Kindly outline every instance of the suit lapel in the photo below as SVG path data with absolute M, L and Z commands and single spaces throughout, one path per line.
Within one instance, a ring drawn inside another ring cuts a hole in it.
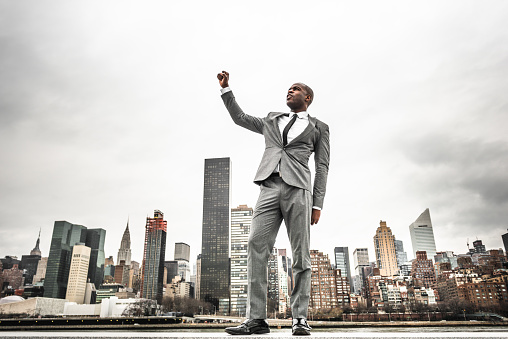
M 280 112 L 276 113 L 275 114 L 272 122 L 275 134 L 277 135 L 277 139 L 280 143 L 281 147 L 283 145 L 283 141 L 282 138 L 278 124 L 278 118 L 286 113 L 278 113 Z

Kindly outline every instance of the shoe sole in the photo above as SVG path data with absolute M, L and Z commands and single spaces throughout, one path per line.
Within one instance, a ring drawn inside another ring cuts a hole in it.
M 263 334 L 270 333 L 270 329 L 262 329 L 255 331 L 251 333 L 238 333 L 234 331 L 228 331 L 226 328 L 225 332 L 232 335 L 246 335 L 259 334 Z
M 295 335 L 310 335 L 310 331 L 302 328 L 298 328 L 298 329 L 293 330 L 292 334 Z

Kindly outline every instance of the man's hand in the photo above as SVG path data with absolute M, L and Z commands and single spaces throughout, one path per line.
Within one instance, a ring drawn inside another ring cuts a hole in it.
M 224 88 L 229 87 L 228 80 L 229 82 L 229 73 L 225 71 L 220 72 L 222 73 L 217 74 L 217 77 L 219 81 L 221 87 Z
M 312 209 L 311 221 L 311 225 L 317 224 L 320 218 L 321 210 L 316 209 Z

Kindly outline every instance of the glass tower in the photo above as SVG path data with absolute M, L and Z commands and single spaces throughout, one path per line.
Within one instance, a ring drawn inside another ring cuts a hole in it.
M 230 281 L 229 242 L 230 208 L 231 166 L 230 158 L 213 158 L 211 159 L 205 159 L 204 176 L 203 210 L 202 233 L 201 267 L 200 298 L 213 304 L 219 312 L 229 313 Z M 219 305 L 223 307 L 219 311 Z
M 335 259 L 336 269 L 340 269 L 340 273 L 342 277 L 346 277 L 347 278 L 349 283 L 352 284 L 350 267 L 349 254 L 348 247 L 335 247 L 334 251 Z
M 143 261 L 143 267 L 140 292 L 142 298 L 157 300 L 159 304 L 162 302 L 163 284 L 164 276 L 164 268 L 166 244 L 167 226 L 167 222 L 163 218 L 163 213 L 155 209 L 153 218 L 147 217 L 145 231 L 145 237 Z
M 64 299 L 66 295 L 67 286 L 71 261 L 72 247 L 78 243 L 85 243 L 86 239 L 86 227 L 79 225 L 72 224 L 66 221 L 55 221 L 48 260 L 44 284 L 44 297 Z
M 432 259 L 436 254 L 436 248 L 432 224 L 429 209 L 427 208 L 409 227 L 414 257 L 416 258 L 416 251 L 426 251 L 428 258 Z
M 91 249 L 88 272 L 88 278 L 95 286 L 97 290 L 103 282 L 104 275 L 104 271 L 105 257 L 104 247 L 106 232 L 104 229 L 96 228 L 98 229 L 90 229 L 86 230 L 86 246 L 90 247 Z

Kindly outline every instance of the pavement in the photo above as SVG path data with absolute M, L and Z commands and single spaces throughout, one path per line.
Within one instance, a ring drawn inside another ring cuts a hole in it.
M 33 331 L 27 332 L 18 331 L 14 332 L 0 332 L 0 337 L 8 339 L 48 339 L 52 338 L 61 339 L 100 339 L 111 339 L 126 338 L 131 339 L 162 338 L 175 339 L 179 338 L 194 339 L 203 339 L 223 337 L 239 337 L 229 335 L 221 331 L 215 331 L 197 332 L 162 330 L 164 331 L 130 332 L 122 331 L 106 332 L 100 331 L 62 332 L 37 332 Z M 313 331 L 309 339 L 313 337 L 318 338 L 341 338 L 364 339 L 388 338 L 405 339 L 426 338 L 424 339 L 444 338 L 449 339 L 490 338 L 494 339 L 501 338 L 508 338 L 508 331 L 494 331 L 476 332 L 472 331 L 448 332 L 378 332 L 356 332 L 334 331 Z M 290 330 L 286 329 L 275 329 L 270 334 L 247 336 L 238 336 L 241 338 L 249 337 L 250 339 L 285 338 L 296 339 L 291 334 Z

